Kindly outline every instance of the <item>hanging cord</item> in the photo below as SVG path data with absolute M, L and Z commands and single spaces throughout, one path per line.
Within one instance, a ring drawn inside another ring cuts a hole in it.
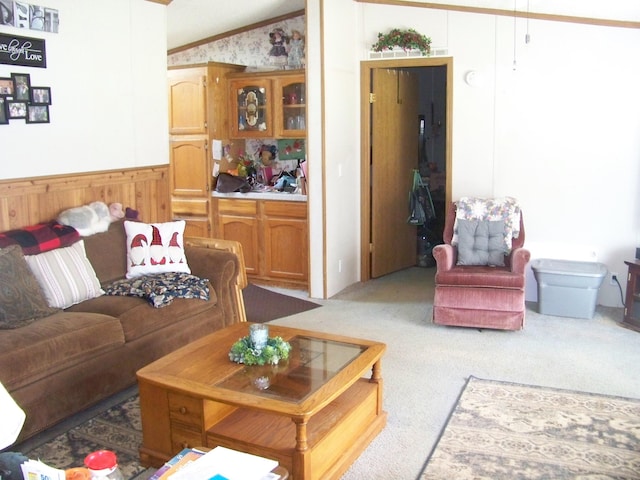
M 529 0 L 527 0 L 527 14 L 526 27 L 525 42 L 527 45 L 530 41 L 529 26 L 530 17 L 529 16 Z
M 513 69 L 515 72 L 516 68 L 516 10 L 517 0 L 514 0 L 513 21 Z

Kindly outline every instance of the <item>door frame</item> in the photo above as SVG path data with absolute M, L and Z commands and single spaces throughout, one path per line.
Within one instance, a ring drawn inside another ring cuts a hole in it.
M 361 117 L 361 254 L 361 282 L 371 280 L 371 245 L 370 240 L 371 218 L 371 194 L 370 190 L 371 180 L 370 168 L 371 128 L 370 101 L 369 94 L 371 90 L 371 70 L 376 69 L 422 67 L 446 66 L 446 130 L 445 145 L 446 177 L 445 198 L 447 206 L 451 203 L 452 177 L 452 120 L 453 108 L 453 57 L 427 57 L 425 58 L 401 59 L 362 61 L 360 65 Z

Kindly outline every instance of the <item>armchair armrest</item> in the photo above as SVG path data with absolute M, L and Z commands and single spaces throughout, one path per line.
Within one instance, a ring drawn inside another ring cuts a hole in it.
M 449 244 L 439 244 L 434 247 L 432 251 L 433 256 L 436 261 L 437 267 L 437 271 L 440 272 L 451 270 L 451 268 L 455 265 L 456 257 L 456 248 Z
M 529 261 L 531 256 L 530 251 L 524 248 L 517 248 L 513 249 L 510 255 L 510 263 L 512 273 L 524 274 L 525 268 Z
M 232 309 L 228 313 L 230 319 L 234 318 L 238 321 L 246 321 L 246 314 L 242 290 L 248 285 L 242 247 L 238 241 L 197 237 L 185 237 L 185 249 L 189 263 L 194 275 L 209 278 L 224 307 L 225 301 L 230 302 L 226 309 Z M 230 259 L 233 265 L 228 265 Z

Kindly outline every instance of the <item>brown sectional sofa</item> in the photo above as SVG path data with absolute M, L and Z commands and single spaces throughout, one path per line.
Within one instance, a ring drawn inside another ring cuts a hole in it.
M 163 308 L 153 308 L 143 298 L 105 295 L 82 302 L 52 315 L 16 329 L 0 330 L 0 380 L 20 406 L 25 410 L 27 418 L 19 442 L 88 407 L 109 396 L 135 384 L 137 370 L 152 361 L 208 333 L 245 319 L 242 291 L 246 283 L 241 247 L 235 242 L 205 239 L 185 239 L 186 256 L 193 275 L 210 279 L 210 301 L 176 298 L 172 304 Z M 108 231 L 84 238 L 87 255 L 102 285 L 124 277 L 126 272 L 126 236 L 122 221 L 112 223 Z

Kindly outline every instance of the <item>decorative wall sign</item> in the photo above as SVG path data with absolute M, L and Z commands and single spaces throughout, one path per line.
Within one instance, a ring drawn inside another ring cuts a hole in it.
M 59 19 L 59 15 L 58 10 L 38 5 L 33 5 L 23 1 L 5 0 L 0 0 L 0 25 L 7 25 L 15 27 L 54 33 L 58 33 Z
M 35 67 L 46 68 L 46 55 L 45 40 L 41 39 L 0 33 L 0 64 L 17 65 Z

